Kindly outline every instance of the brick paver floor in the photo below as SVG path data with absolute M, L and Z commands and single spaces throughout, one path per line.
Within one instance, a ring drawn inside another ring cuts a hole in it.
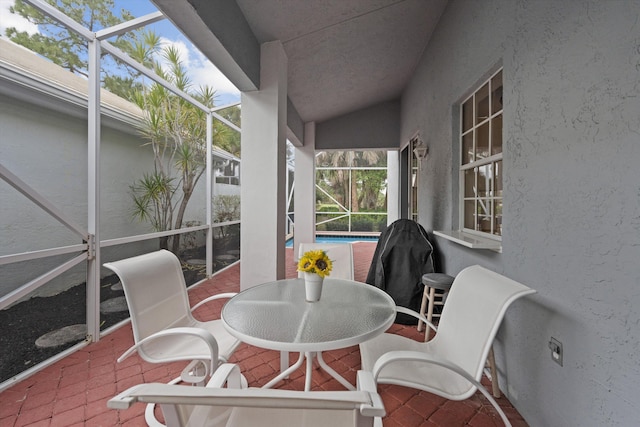
M 118 364 L 115 360 L 133 343 L 130 325 L 126 325 L 105 336 L 100 340 L 70 355 L 0 393 L 0 427 L 103 426 L 145 426 L 143 405 L 139 404 L 127 410 L 119 411 L 108 409 L 105 402 L 119 392 L 133 385 L 145 382 L 167 382 L 177 376 L 185 364 L 179 363 L 158 365 L 146 363 L 135 355 Z M 379 388 L 388 414 L 384 420 L 384 425 L 389 427 L 432 426 L 472 426 L 477 427 L 502 425 L 497 414 L 486 399 L 478 392 L 469 399 L 461 402 L 448 401 L 432 394 L 398 386 L 382 385 Z M 279 352 L 241 344 L 229 362 L 238 363 L 251 386 L 262 386 L 279 371 Z M 237 292 L 239 288 L 239 265 L 235 265 L 189 291 L 192 304 L 210 295 L 222 292 Z M 338 372 L 354 383 L 360 364 L 359 348 L 356 346 L 323 353 L 325 360 Z M 355 278 L 360 281 L 365 280 L 375 248 L 375 242 L 354 242 Z M 312 390 L 327 390 L 342 389 L 341 384 L 319 369 L 313 376 Z M 497 400 L 515 427 L 528 426 L 504 396 Z M 304 389 L 304 368 L 294 373 L 289 379 L 279 384 L 279 388 Z M 222 304 L 213 303 L 198 309 L 195 315 L 203 320 L 217 318 Z M 395 325 L 388 331 L 417 339 L 422 339 L 415 326 Z M 292 250 L 287 248 L 287 277 L 296 277 Z M 297 354 L 293 353 L 290 360 L 296 360 Z M 483 384 L 490 384 L 485 377 Z

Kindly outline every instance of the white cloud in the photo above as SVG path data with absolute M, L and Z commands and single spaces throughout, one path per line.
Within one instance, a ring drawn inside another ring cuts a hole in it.
M 198 54 L 205 61 L 200 61 L 191 64 L 190 72 L 193 77 L 194 83 L 201 85 L 207 84 L 215 89 L 218 94 L 233 95 L 239 100 L 240 96 L 240 92 L 226 77 L 223 73 L 219 70 L 209 61 L 201 53 L 197 52 Z
M 19 31 L 25 31 L 30 34 L 34 34 L 38 32 L 37 26 L 29 22 L 17 14 L 10 13 L 9 8 L 14 5 L 14 0 L 0 0 L 0 36 L 5 37 L 5 30 L 10 27 L 15 27 Z

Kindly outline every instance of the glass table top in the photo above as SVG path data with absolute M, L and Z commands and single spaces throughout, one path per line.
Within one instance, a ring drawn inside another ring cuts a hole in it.
M 395 319 L 395 304 L 390 296 L 374 286 L 349 280 L 325 278 L 321 298 L 318 302 L 305 302 L 304 279 L 290 279 L 271 282 L 250 288 L 236 295 L 225 304 L 221 317 L 229 332 L 247 343 L 266 348 L 285 351 L 321 351 L 347 347 L 363 342 L 380 334 L 390 327 Z

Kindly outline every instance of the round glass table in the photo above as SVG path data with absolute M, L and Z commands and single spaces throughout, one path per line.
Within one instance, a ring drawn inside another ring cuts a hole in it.
M 318 302 L 305 302 L 304 279 L 287 279 L 267 283 L 244 290 L 229 300 L 222 309 L 221 318 L 225 327 L 232 335 L 249 344 L 274 350 L 300 352 L 300 358 L 263 387 L 270 388 L 306 362 L 305 390 L 309 390 L 311 385 L 312 361 L 317 358 L 319 366 L 350 390 L 355 388 L 323 361 L 321 352 L 356 345 L 382 333 L 393 324 L 396 314 L 394 301 L 389 295 L 374 286 L 349 280 L 325 278 L 321 298 Z

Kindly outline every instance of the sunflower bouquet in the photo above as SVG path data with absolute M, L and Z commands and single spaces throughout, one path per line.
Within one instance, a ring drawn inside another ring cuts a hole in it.
M 332 262 L 327 255 L 325 251 L 321 250 L 312 250 L 304 253 L 298 263 L 298 272 L 314 273 L 323 278 L 329 275 L 332 269 Z

